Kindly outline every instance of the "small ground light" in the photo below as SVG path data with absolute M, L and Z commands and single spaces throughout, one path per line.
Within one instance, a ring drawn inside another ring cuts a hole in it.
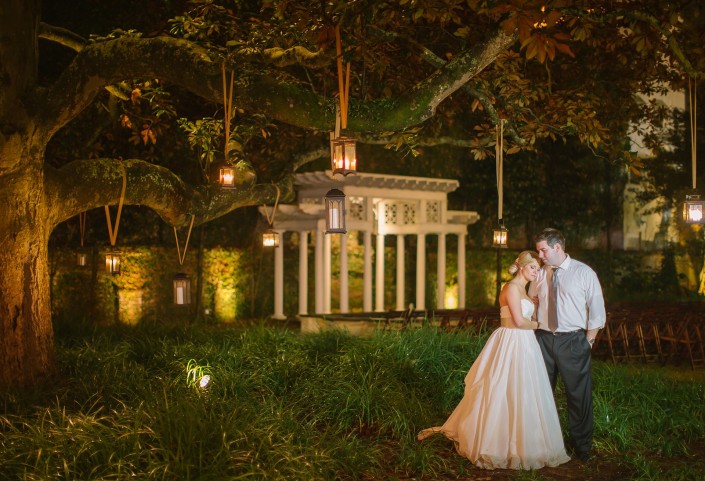
M 207 388 L 209 386 L 211 379 L 210 375 L 209 375 L 205 374 L 207 375 L 202 376 L 199 382 L 199 387 L 203 389 Z

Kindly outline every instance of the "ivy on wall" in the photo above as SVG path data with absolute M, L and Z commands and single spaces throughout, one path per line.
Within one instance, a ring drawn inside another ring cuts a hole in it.
M 94 248 L 88 267 L 75 266 L 75 251 L 58 249 L 51 252 L 52 310 L 57 322 L 84 322 L 90 324 L 143 323 L 178 324 L 194 322 L 237 322 L 268 317 L 273 311 L 273 273 L 274 253 L 258 245 L 247 249 L 228 247 L 215 247 L 203 250 L 202 273 L 203 285 L 200 312 L 196 313 L 196 294 L 198 286 L 197 253 L 195 249 L 188 252 L 183 265 L 179 265 L 176 255 L 172 248 L 154 246 L 122 248 L 121 275 L 111 276 L 105 272 L 104 261 L 105 249 Z M 607 301 L 670 299 L 694 296 L 682 287 L 671 256 L 655 253 L 615 251 L 608 255 L 601 251 L 580 251 L 574 256 L 590 265 L 598 272 Z M 467 307 L 492 305 L 495 298 L 497 263 L 495 249 L 471 249 L 466 251 L 466 303 Z M 284 311 L 291 316 L 298 312 L 298 234 L 288 234 L 284 243 Z M 350 309 L 354 311 L 362 311 L 363 246 L 359 239 L 348 239 Z M 395 278 L 396 255 L 395 249 L 391 244 L 385 248 L 385 309 L 395 308 Z M 186 272 L 192 279 L 192 306 L 173 305 L 172 279 L 177 272 Z M 426 306 L 432 310 L 436 304 L 436 250 L 429 244 L 427 253 Z M 340 244 L 336 239 L 332 244 L 332 307 L 335 312 L 339 305 L 339 272 Z M 415 275 L 415 249 L 407 251 L 405 300 L 414 303 Z M 449 248 L 447 252 L 446 290 L 457 289 L 457 249 Z M 309 240 L 308 293 L 308 310 L 314 312 L 315 279 L 313 243 Z M 505 282 L 512 278 L 506 271 L 518 252 L 502 250 L 500 281 Z

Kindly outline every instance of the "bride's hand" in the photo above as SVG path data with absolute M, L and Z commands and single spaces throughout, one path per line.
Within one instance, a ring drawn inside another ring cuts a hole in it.
M 533 296 L 531 299 L 535 306 L 538 307 L 539 303 L 539 299 L 538 296 Z

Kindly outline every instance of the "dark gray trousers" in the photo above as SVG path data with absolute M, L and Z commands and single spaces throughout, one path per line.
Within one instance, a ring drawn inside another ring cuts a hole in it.
M 554 392 L 559 374 L 564 382 L 567 398 L 569 432 L 576 455 L 580 456 L 591 453 L 594 423 L 593 414 L 591 368 L 591 349 L 585 335 L 585 331 L 580 330 L 570 333 L 556 335 L 543 330 L 537 330 L 536 335 L 546 366 L 551 386 Z

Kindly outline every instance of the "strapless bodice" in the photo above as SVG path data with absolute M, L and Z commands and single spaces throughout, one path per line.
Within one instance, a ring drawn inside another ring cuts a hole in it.
M 520 302 L 521 302 L 522 315 L 525 319 L 530 320 L 535 308 L 534 304 L 531 300 L 522 298 Z M 502 327 L 516 327 L 511 319 L 511 314 L 508 306 L 504 305 L 506 306 L 501 306 L 500 311 L 501 323 Z

